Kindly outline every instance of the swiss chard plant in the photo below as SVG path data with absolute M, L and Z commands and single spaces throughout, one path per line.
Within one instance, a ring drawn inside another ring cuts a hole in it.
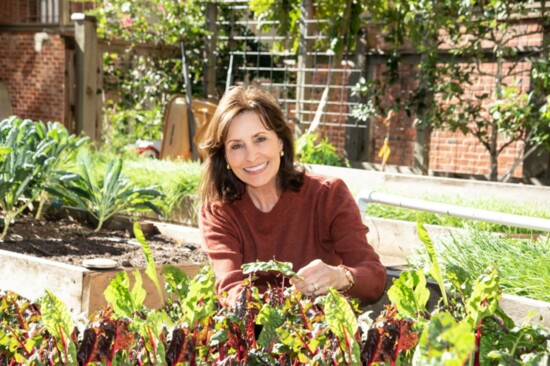
M 78 324 L 72 323 L 64 306 L 49 291 L 36 305 L 12 293 L 0 293 L 0 364 L 119 365 L 424 365 L 538 365 L 550 356 L 547 347 L 550 336 L 548 330 L 532 325 L 515 326 L 498 306 L 499 291 L 497 270 L 491 269 L 471 283 L 455 290 L 438 267 L 429 270 L 449 296 L 433 309 L 427 309 L 428 293 L 424 270 L 406 270 L 394 283 L 388 294 L 391 302 L 374 321 L 369 321 L 353 302 L 331 289 L 325 296 L 312 298 L 287 287 L 273 287 L 261 294 L 252 284 L 256 272 L 275 271 L 283 277 L 297 276 L 290 263 L 272 261 L 247 264 L 243 270 L 249 274 L 239 298 L 234 306 L 221 306 L 214 289 L 214 274 L 207 265 L 192 280 L 174 267 L 166 267 L 163 272 L 168 299 L 159 310 L 148 309 L 144 304 L 147 294 L 143 288 L 141 271 L 134 271 L 133 282 L 127 272 L 120 272 L 111 282 L 104 295 L 110 304 Z M 150 251 L 138 225 L 134 225 L 136 236 L 143 247 L 148 265 L 145 274 L 159 287 L 160 281 Z
M 58 178 L 54 183 L 45 186 L 48 192 L 63 199 L 68 204 L 86 211 L 96 223 L 96 231 L 100 230 L 106 222 L 116 214 L 152 211 L 162 216 L 162 211 L 151 201 L 163 194 L 154 187 L 143 188 L 132 185 L 122 174 L 123 163 L 121 159 L 111 160 L 108 164 L 104 176 L 96 177 L 93 173 L 92 164 L 88 155 L 80 155 L 78 164 L 81 172 L 58 172 Z

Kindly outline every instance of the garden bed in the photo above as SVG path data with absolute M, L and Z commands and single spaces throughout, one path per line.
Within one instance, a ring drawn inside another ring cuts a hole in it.
M 145 268 L 146 262 L 140 245 L 131 235 L 132 222 L 127 218 L 119 217 L 112 221 L 108 228 L 96 232 L 81 221 L 78 211 L 72 210 L 56 220 L 51 220 L 38 222 L 29 217 L 20 217 L 14 225 L 10 227 L 10 235 L 0 246 L 0 289 L 13 291 L 29 299 L 34 300 L 43 295 L 46 289 L 50 290 L 65 303 L 73 315 L 97 310 L 106 303 L 103 293 L 109 282 L 120 271 L 132 272 L 137 268 Z M 148 225 L 142 225 L 156 264 L 159 268 L 166 264 L 175 265 L 190 276 L 194 276 L 207 259 L 200 247 L 200 239 L 196 229 L 172 224 L 147 222 Z M 83 267 L 83 260 L 101 258 L 117 261 L 116 269 L 96 269 Z M 147 306 L 156 307 L 160 302 L 153 285 L 146 276 L 142 276 L 147 293 Z

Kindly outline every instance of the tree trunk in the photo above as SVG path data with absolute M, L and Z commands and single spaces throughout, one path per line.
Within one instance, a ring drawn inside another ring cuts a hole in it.
M 414 152 L 414 166 L 419 169 L 423 175 L 428 175 L 429 171 L 429 158 L 431 139 L 431 133 L 432 131 L 430 127 L 425 125 L 416 127 L 416 138 Z

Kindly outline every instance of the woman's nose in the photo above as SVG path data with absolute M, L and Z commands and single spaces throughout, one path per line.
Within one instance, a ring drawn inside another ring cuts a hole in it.
M 255 160 L 258 153 L 258 152 L 255 146 L 252 144 L 253 145 L 246 149 L 246 159 L 251 162 Z

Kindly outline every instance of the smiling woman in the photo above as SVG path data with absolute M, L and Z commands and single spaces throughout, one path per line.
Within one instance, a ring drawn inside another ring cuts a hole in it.
M 367 227 L 363 225 L 359 210 L 351 193 L 343 181 L 337 178 L 311 174 L 295 163 L 293 135 L 276 101 L 268 94 L 254 88 L 235 87 L 225 94 L 199 144 L 200 153 L 204 160 L 203 178 L 201 184 L 202 207 L 198 223 L 204 239 L 204 247 L 211 261 L 216 277 L 216 288 L 219 295 L 227 295 L 227 304 L 233 304 L 242 290 L 246 277 L 241 268 L 242 264 L 273 259 L 293 263 L 293 269 L 301 276 L 282 285 L 291 285 L 308 296 L 324 295 L 332 288 L 366 302 L 375 302 L 382 294 L 386 281 L 386 272 L 377 255 L 366 239 Z M 262 292 L 270 286 L 280 285 L 280 279 L 269 272 L 254 278 L 254 284 Z
M 247 185 L 247 191 L 256 206 L 263 212 L 270 212 L 279 197 L 276 178 L 280 165 L 283 144 L 282 140 L 278 138 L 276 133 L 266 128 L 256 113 L 251 111 L 246 111 L 236 116 L 230 125 L 228 130 L 225 147 L 225 152 L 227 163 L 227 168 L 232 170 L 237 177 Z

